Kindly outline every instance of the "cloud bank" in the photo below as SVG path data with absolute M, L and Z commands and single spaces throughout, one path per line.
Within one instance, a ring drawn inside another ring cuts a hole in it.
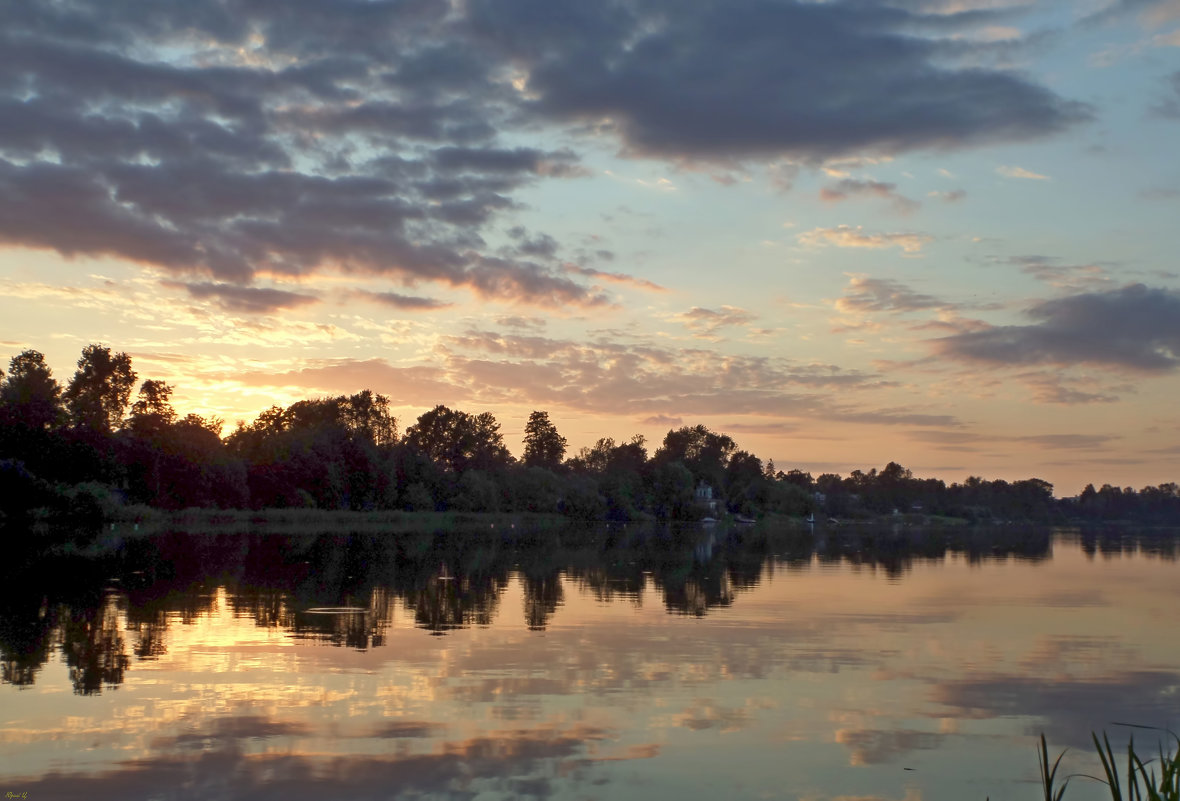
M 948 66 L 963 29 L 980 24 L 979 15 L 949 15 L 857 2 L 633 0 L 586 4 L 524 0 L 288 2 L 273 0 L 162 0 L 148 7 L 120 0 L 96 5 L 14 0 L 6 5 L 0 59 L 0 243 L 77 255 L 118 257 L 162 270 L 193 293 L 241 310 L 282 308 L 298 298 L 232 292 L 227 286 L 249 287 L 258 276 L 300 276 L 327 271 L 466 290 L 485 300 L 594 308 L 610 301 L 586 279 L 629 281 L 625 275 L 564 269 L 530 240 L 505 255 L 487 244 L 488 227 L 519 207 L 518 192 L 530 183 L 586 176 L 579 152 L 526 143 L 555 128 L 610 137 L 623 153 L 680 162 L 778 158 L 813 163 L 842 156 L 953 148 L 1049 136 L 1088 118 L 1089 110 L 1012 71 Z M 833 192 L 882 191 L 845 183 Z M 890 242 L 916 251 L 919 239 Z
M 1027 315 L 1037 322 L 1027 325 L 992 326 L 939 339 L 934 343 L 942 355 L 957 359 L 1001 365 L 1053 364 L 1062 366 L 1089 364 L 1149 372 L 1171 371 L 1180 366 L 1180 294 L 1174 291 L 1135 284 L 1112 291 L 1083 293 L 1041 302 L 1028 310 Z

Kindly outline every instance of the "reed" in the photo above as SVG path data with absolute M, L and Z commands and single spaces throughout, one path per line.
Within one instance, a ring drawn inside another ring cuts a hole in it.
M 1040 739 L 1040 747 L 1038 753 L 1038 760 L 1044 797 L 1044 801 L 1062 801 L 1070 777 L 1066 777 L 1060 786 L 1056 785 L 1057 772 L 1065 752 L 1060 753 L 1050 768 L 1048 754 L 1046 738 L 1042 732 Z
M 1158 745 L 1158 756 L 1145 759 L 1136 751 L 1133 733 L 1127 744 L 1125 776 L 1120 775 L 1116 754 L 1105 731 L 1100 742 L 1096 732 L 1091 735 L 1103 769 L 1104 777 L 1076 774 L 1081 777 L 1092 779 L 1106 785 L 1113 801 L 1180 801 L 1180 737 L 1172 731 L 1141 726 L 1131 728 L 1165 730 L 1178 747 L 1165 752 L 1163 740 Z M 1058 771 L 1064 752 L 1050 766 L 1046 740 L 1042 733 L 1037 756 L 1045 801 L 1061 801 L 1072 776 L 1068 776 L 1058 784 Z

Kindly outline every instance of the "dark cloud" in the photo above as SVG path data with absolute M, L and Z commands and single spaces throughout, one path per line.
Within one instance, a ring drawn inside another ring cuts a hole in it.
M 939 65 L 955 42 L 910 35 L 918 27 L 950 34 L 958 20 L 871 3 L 817 3 L 752 0 L 682 4 L 667 0 L 635 0 L 558 11 L 542 0 L 478 0 L 470 4 L 470 30 L 528 71 L 526 107 L 535 112 L 561 118 L 609 122 L 631 152 L 668 158 L 726 159 L 783 155 L 809 160 L 866 152 L 892 153 L 919 148 L 959 147 L 987 141 L 1024 139 L 1054 133 L 1088 117 L 1088 110 L 1010 72 L 977 68 L 956 70 Z
M 165 281 L 165 285 L 182 286 L 190 296 L 200 299 L 213 299 L 226 310 L 251 313 L 267 313 L 289 308 L 316 303 L 319 299 L 314 296 L 271 288 L 250 287 L 221 283 L 197 283 L 177 284 Z
M 452 147 L 443 147 L 432 152 L 430 160 L 436 166 L 447 171 L 469 171 L 481 173 L 516 173 L 521 172 L 561 176 L 572 175 L 584 175 L 586 171 L 577 165 L 578 158 L 572 151 L 566 150 L 547 153 L 536 149 L 521 147 L 512 149 Z
M 304 0 L 194 0 L 143 5 L 127 0 L 110 0 L 98 6 L 11 0 L 0 42 L 0 243 L 141 261 L 200 287 L 211 279 L 249 287 L 259 273 L 297 275 L 330 270 L 468 289 L 481 298 L 559 307 L 603 307 L 609 299 L 582 279 L 645 284 L 620 273 L 580 272 L 555 264 L 556 240 L 528 239 L 515 252 L 488 253 L 484 227 L 520 207 L 516 196 L 527 183 L 587 175 L 575 151 L 518 144 L 553 121 L 588 120 L 633 153 L 731 162 L 769 155 L 803 160 L 1027 138 L 1054 133 L 1086 117 L 1086 110 L 1011 72 L 946 67 L 960 27 L 979 24 L 971 14 L 935 14 L 862 2 L 807 3 L 790 0 L 709 1 L 685 7 L 670 0 L 633 0 L 557 7 L 541 0 L 478 0 L 457 6 L 444 0 L 342 0 L 329 6 Z
M 409 311 L 423 311 L 449 308 L 452 304 L 432 298 L 405 295 L 392 292 L 360 292 L 362 296 L 380 303 L 397 309 Z
M 922 204 L 898 193 L 896 183 L 869 180 L 843 179 L 834 184 L 823 188 L 819 191 L 821 200 L 831 203 L 841 202 L 853 198 L 874 197 L 891 201 L 894 209 L 904 214 L 916 210 Z
M 1079 294 L 1042 302 L 1029 309 L 1027 315 L 1038 322 L 1028 325 L 993 326 L 933 340 L 939 352 L 949 358 L 1002 365 L 1048 364 L 1060 365 L 1093 364 L 1150 372 L 1170 371 L 1180 366 L 1180 294 L 1169 290 L 1136 284 L 1112 291 Z
M 389 276 L 400 281 L 430 281 L 465 288 L 488 299 L 600 306 L 604 298 L 555 269 L 503 258 L 488 264 L 480 231 L 491 219 L 517 207 L 510 194 L 529 181 L 584 175 L 573 151 L 501 146 L 496 142 L 511 91 L 498 90 L 506 63 L 492 63 L 487 53 L 448 40 L 450 4 L 441 1 L 345 2 L 329 8 L 314 3 L 243 0 L 159 4 L 147 10 L 116 0 L 100 9 L 17 0 L 7 6 L 0 64 L 0 242 L 76 254 L 115 256 L 163 268 L 188 280 L 211 278 L 247 287 L 259 272 L 298 275 L 327 270 Z
M 474 265 L 466 273 L 467 282 L 481 295 L 506 299 L 523 298 L 558 309 L 565 303 L 584 307 L 607 306 L 611 302 L 605 294 L 592 290 L 563 277 L 552 274 L 544 268 L 529 262 L 520 262 L 494 257 L 476 257 Z
M 521 256 L 548 259 L 554 258 L 560 246 L 552 236 L 543 233 L 530 238 L 521 226 L 510 229 L 509 233 L 516 241 L 514 248 Z

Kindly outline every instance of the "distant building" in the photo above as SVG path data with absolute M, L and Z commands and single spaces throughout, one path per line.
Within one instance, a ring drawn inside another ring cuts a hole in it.
M 695 491 L 695 501 L 697 505 L 707 510 L 710 515 L 716 514 L 717 510 L 717 502 L 713 496 L 713 489 L 708 483 L 702 480 L 699 483 Z

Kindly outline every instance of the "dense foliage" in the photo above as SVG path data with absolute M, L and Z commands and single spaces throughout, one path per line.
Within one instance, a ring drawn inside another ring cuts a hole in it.
M 88 345 L 65 388 L 58 383 L 39 351 L 27 350 L 13 357 L 0 385 L 0 521 L 52 517 L 68 522 L 99 519 L 111 505 L 139 504 L 168 509 L 192 507 L 434 510 L 552 513 L 585 520 L 694 519 L 711 516 L 772 514 L 848 518 L 894 515 L 948 516 L 981 521 L 1131 520 L 1163 523 L 1180 519 L 1180 490 L 1174 482 L 1141 489 L 1089 486 L 1077 498 L 1054 499 L 1051 484 L 1036 478 L 1012 482 L 971 477 L 961 484 L 917 477 L 897 463 L 845 476 L 779 470 L 739 447 L 731 437 L 699 425 L 670 430 L 652 454 L 642 435 L 622 443 L 606 437 L 566 459 L 567 443 L 545 411 L 533 411 L 526 425 L 522 461 L 512 457 L 492 413 L 471 414 L 440 405 L 424 413 L 400 435 L 387 398 L 369 391 L 272 407 L 222 437 L 223 421 L 191 414 L 181 417 L 171 405 L 172 388 L 161 380 L 143 380 L 132 403 L 137 377 L 128 355 L 101 345 Z

